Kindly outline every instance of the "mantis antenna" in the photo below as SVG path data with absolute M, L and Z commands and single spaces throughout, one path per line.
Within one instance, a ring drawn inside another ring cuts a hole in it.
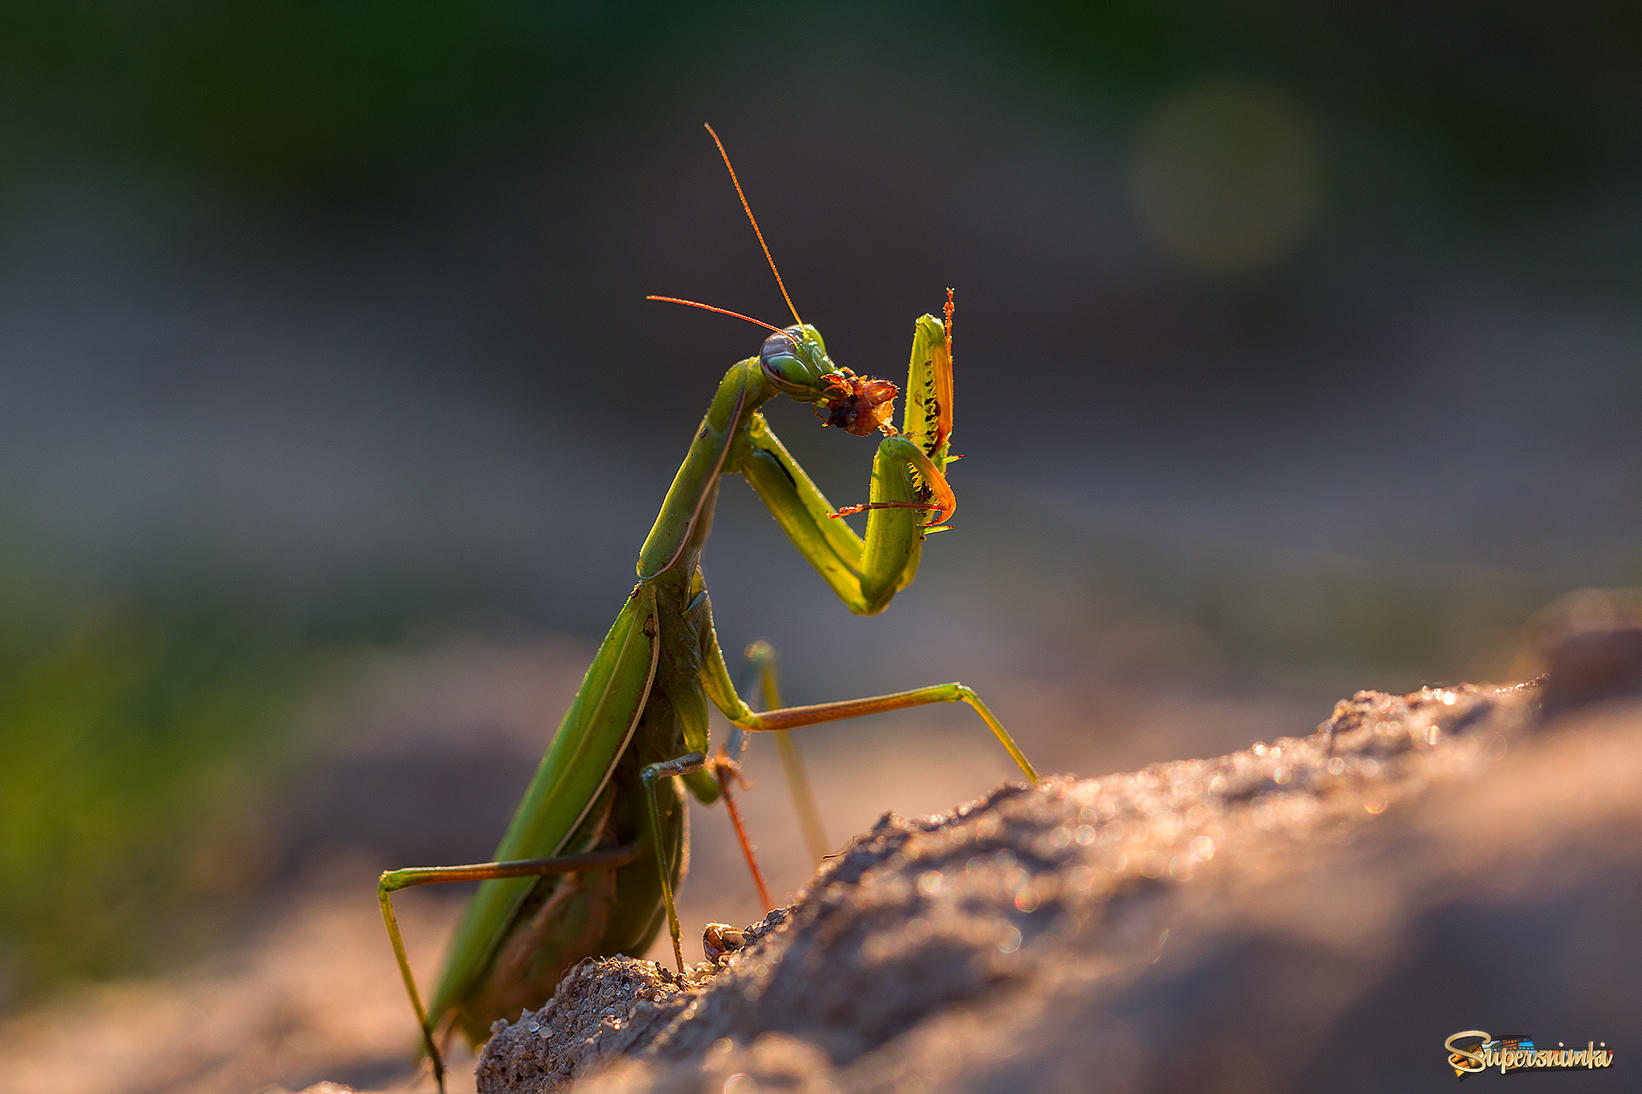
M 764 253 L 784 299 L 798 324 L 803 323 L 792 301 L 755 217 L 746 198 L 733 165 L 720 139 L 710 124 L 704 123 L 721 155 L 746 214 Z M 647 300 L 680 304 L 744 320 L 777 333 L 784 333 L 781 329 L 765 322 L 728 309 L 690 300 L 660 295 L 647 295 Z M 950 353 L 950 311 L 948 321 L 948 348 Z
M 737 318 L 765 328 L 777 333 L 784 333 L 781 329 L 767 323 L 731 310 L 699 302 L 667 296 L 655 295 L 648 295 L 644 298 L 651 301 L 668 302 L 693 307 Z
M 712 137 L 719 150 L 747 216 L 754 230 L 784 298 L 797 323 L 803 325 L 785 285 L 744 193 L 732 163 L 720 139 L 710 124 L 704 123 L 704 126 Z

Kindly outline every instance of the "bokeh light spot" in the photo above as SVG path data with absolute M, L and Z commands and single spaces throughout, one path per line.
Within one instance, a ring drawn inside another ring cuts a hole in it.
M 1147 229 L 1162 248 L 1192 268 L 1208 272 L 1231 273 L 1266 267 L 1294 251 L 1314 224 L 1321 201 L 1321 166 L 1314 127 L 1289 99 L 1265 86 L 1240 82 L 1218 81 L 1196 85 L 1161 103 L 1144 122 L 1132 166 L 1132 193 Z

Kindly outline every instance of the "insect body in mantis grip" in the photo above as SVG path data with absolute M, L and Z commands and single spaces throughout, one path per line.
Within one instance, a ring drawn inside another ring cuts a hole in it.
M 748 649 L 762 671 L 765 711 L 755 711 L 738 693 L 714 630 L 710 601 L 700 566 L 721 478 L 738 473 L 749 483 L 801 555 L 854 613 L 878 613 L 915 575 L 924 537 L 951 517 L 957 504 L 945 477 L 952 418 L 950 289 L 944 322 L 926 314 L 916 322 L 902 429 L 889 425 L 898 386 L 835 366 L 817 329 L 799 320 L 768 335 L 759 353 L 732 366 L 722 379 L 639 555 L 637 583 L 614 620 L 495 853 L 493 863 L 389 870 L 379 880 L 380 909 L 437 1078 L 444 1085 L 439 1042 L 453 1028 L 480 1044 L 493 1021 L 545 1002 L 568 967 L 590 955 L 645 952 L 665 921 L 680 971 L 684 963 L 673 893 L 681 877 L 687 837 L 683 790 L 705 803 L 730 796 L 736 748 L 709 754 L 708 705 L 718 708 L 739 734 L 793 728 L 937 702 L 964 702 L 977 713 L 1031 781 L 1037 773 L 974 690 L 956 682 L 807 706 L 780 706 L 767 645 Z M 759 408 L 781 395 L 812 406 L 830 424 L 860 437 L 884 432 L 873 463 L 869 503 L 837 512 L 771 430 Z M 443 973 L 426 1008 L 413 981 L 390 895 L 409 886 L 454 881 L 481 882 L 457 928 Z M 870 514 L 864 539 L 836 517 L 863 510 Z

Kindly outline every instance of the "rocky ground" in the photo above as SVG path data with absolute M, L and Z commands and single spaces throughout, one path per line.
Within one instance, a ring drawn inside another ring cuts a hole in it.
M 550 1091 L 575 1078 L 585 1092 L 1164 1090 L 1412 1090 L 1452 1086 L 1444 1040 L 1465 1029 L 1533 1038 L 1541 1048 L 1595 1043 L 1616 1053 L 1611 1068 L 1555 1078 L 1583 1090 L 1636 1089 L 1642 1060 L 1642 944 L 1635 935 L 1642 900 L 1642 624 L 1631 606 L 1584 600 L 1545 624 L 1546 678 L 1510 686 L 1427 689 L 1405 696 L 1359 692 L 1314 731 L 1212 759 L 1178 761 L 1101 779 L 1052 778 L 1032 788 L 1009 786 L 941 817 L 886 817 L 826 863 L 796 902 L 749 929 L 744 947 L 682 976 L 624 957 L 583 963 L 546 1007 L 500 1029 L 479 1061 L 478 1089 L 494 1094 Z
M 477 1065 L 480 1091 L 537 1092 L 574 1080 L 581 1091 L 1451 1090 L 1444 1040 L 1465 1029 L 1533 1038 L 1542 1048 L 1595 1042 L 1616 1053 L 1608 1070 L 1509 1078 L 1513 1086 L 1636 1090 L 1642 1059 L 1642 941 L 1642 608 L 1611 596 L 1571 602 L 1541 623 L 1542 677 L 1514 685 L 1438 687 L 1400 696 L 1365 691 L 1341 702 L 1324 724 L 1212 759 L 1181 760 L 1093 780 L 1056 776 L 1032 788 L 1010 785 L 941 816 L 885 816 L 827 860 L 791 906 L 717 942 L 727 953 L 680 976 L 650 962 L 615 957 L 579 965 L 545 1008 L 501 1029 Z M 372 902 L 359 896 L 366 863 L 336 863 L 309 885 L 315 895 L 251 926 L 245 948 L 186 975 L 86 990 L 0 1025 L 7 1090 L 97 1092 L 270 1090 L 268 1076 L 309 1091 L 432 1089 L 408 1067 L 408 1022 Z M 437 939 L 454 903 L 408 902 L 405 929 L 418 940 Z M 473 1060 L 456 1059 L 452 1090 L 471 1089 Z M 414 946 L 425 977 L 438 953 Z

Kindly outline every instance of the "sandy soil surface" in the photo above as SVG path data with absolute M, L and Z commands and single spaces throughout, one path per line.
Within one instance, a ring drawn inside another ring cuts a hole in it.
M 1460 686 L 1397 696 L 1366 692 L 1341 702 L 1319 731 L 1303 723 L 1248 749 L 1089 780 L 1055 777 L 1030 790 L 1011 785 L 945 813 L 884 815 L 831 856 L 789 907 L 748 930 L 744 947 L 683 977 L 625 957 L 584 963 L 544 1010 L 509 1026 L 488 1048 L 477 1079 L 484 1091 L 542 1091 L 573 1075 L 585 1090 L 1171 1090 L 1452 1089 L 1442 1042 L 1461 1029 L 1535 1038 L 1544 1047 L 1603 1042 L 1617 1054 L 1609 1071 L 1512 1079 L 1517 1085 L 1577 1084 L 1580 1090 L 1634 1089 L 1642 1048 L 1633 1019 L 1642 1005 L 1642 946 L 1634 937 L 1642 896 L 1642 626 L 1633 607 L 1587 604 L 1554 617 L 1543 630 L 1547 678 L 1506 688 Z M 432 1089 L 413 1064 L 410 1022 L 368 884 L 379 860 L 369 855 L 305 871 L 246 924 L 242 946 L 184 974 L 80 989 L 0 1024 L 5 1090 L 90 1092 Z M 756 901 L 733 898 L 714 861 L 734 862 L 729 840 L 696 835 L 710 847 L 683 919 L 757 919 Z M 430 896 L 401 910 L 420 976 L 429 977 L 459 902 Z M 1224 711 L 1173 704 L 1170 716 L 1214 727 Z M 455 1058 L 451 1089 L 473 1089 L 473 1058 Z
M 1642 620 L 1636 600 L 1572 600 L 1539 624 L 1547 676 L 1518 686 L 1427 689 L 1403 697 L 1361 691 L 1315 731 L 1208 760 L 1184 760 L 1098 780 L 1050 779 L 1032 788 L 1007 787 L 942 817 L 885 817 L 824 866 L 796 903 L 748 929 L 746 946 L 680 976 L 628 958 L 588 962 L 568 976 L 555 1000 L 499 1030 L 480 1059 L 479 1090 L 493 1094 L 548 1091 L 584 1075 L 583 1091 L 1227 1090 L 1426 1089 L 1454 1082 L 1447 1039 L 1467 1029 L 1587 1050 L 1580 1089 L 1634 1089 L 1641 1042 L 1632 1019 L 1642 1003 L 1642 948 L 1634 933 L 1642 884 L 1642 701 Z
M 809 889 L 716 973 L 704 965 L 683 979 L 626 958 L 587 963 L 567 980 L 556 1000 L 495 1036 L 480 1061 L 479 1090 L 493 1094 L 547 1091 L 592 1072 L 579 1091 L 616 1091 L 1413 1090 L 1452 1085 L 1443 1041 L 1463 1029 L 1532 1037 L 1543 1047 L 1597 1041 L 1618 1054 L 1614 1068 L 1563 1078 L 1583 1089 L 1635 1089 L 1642 955 L 1633 930 L 1642 878 L 1642 703 L 1611 704 L 1542 724 L 1538 684 L 1499 689 L 1465 687 L 1394 696 L 1365 692 L 1342 704 L 1321 733 L 1097 780 L 1052 779 L 1032 789 L 1009 787 L 942 818 L 886 818 L 825 866 Z

